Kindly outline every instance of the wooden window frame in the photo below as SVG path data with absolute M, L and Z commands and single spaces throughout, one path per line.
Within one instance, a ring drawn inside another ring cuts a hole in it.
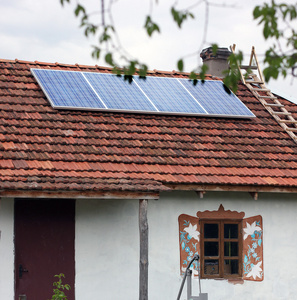
M 242 219 L 227 219 L 225 218 L 221 219 L 217 219 L 212 218 L 208 219 L 200 219 L 201 233 L 201 247 L 200 266 L 200 270 L 201 278 L 212 278 L 229 279 L 242 278 L 242 253 L 243 249 L 242 232 Z M 205 260 L 207 259 L 215 259 L 219 261 L 219 267 L 218 274 L 205 274 L 204 270 Z M 219 234 L 218 238 L 204 238 L 204 224 L 218 224 L 219 230 Z M 219 251 L 218 256 L 204 256 L 204 242 L 218 242 L 219 247 Z M 224 242 L 238 242 L 238 256 L 232 256 L 232 258 L 229 256 L 224 256 Z M 238 224 L 238 238 L 224 238 L 224 224 Z M 224 274 L 224 260 L 238 260 L 238 274 Z

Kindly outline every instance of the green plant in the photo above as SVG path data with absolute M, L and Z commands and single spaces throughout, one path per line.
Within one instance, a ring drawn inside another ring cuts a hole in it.
M 70 285 L 68 284 L 63 284 L 62 281 L 62 277 L 65 278 L 65 275 L 62 273 L 61 273 L 58 275 L 53 276 L 58 278 L 58 281 L 57 281 L 53 283 L 54 288 L 53 290 L 53 294 L 50 300 L 67 300 L 67 296 L 65 295 L 64 290 L 70 290 Z

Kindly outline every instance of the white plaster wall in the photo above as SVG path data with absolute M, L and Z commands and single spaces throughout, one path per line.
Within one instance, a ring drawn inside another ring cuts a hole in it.
M 2 198 L 0 201 L 0 299 L 7 300 L 13 300 L 14 296 L 14 245 L 13 241 L 14 229 L 13 231 L 14 223 L 13 219 L 14 215 L 14 199 Z
M 218 210 L 220 203 L 228 210 L 244 211 L 247 218 L 259 214 L 263 216 L 264 238 L 264 282 L 258 282 L 246 281 L 242 284 L 235 285 L 223 280 L 201 280 L 202 286 L 202 292 L 207 292 L 210 300 L 267 299 L 271 300 L 276 299 L 296 299 L 297 292 L 296 277 L 297 257 L 296 253 L 297 245 L 296 231 L 297 225 L 297 197 L 285 194 L 260 194 L 257 201 L 253 200 L 248 193 L 206 193 L 202 200 L 194 193 L 186 192 L 184 193 L 164 193 L 158 202 L 149 202 L 149 217 L 150 239 L 149 298 L 153 300 L 170 299 L 176 299 L 181 281 L 179 274 L 179 255 L 178 226 L 177 219 L 180 213 L 184 213 L 195 216 L 197 211 L 212 210 Z M 198 286 L 196 281 L 194 287 L 198 291 Z M 186 299 L 184 292 L 182 299 Z
M 259 214 L 263 216 L 264 238 L 264 282 L 258 282 L 246 281 L 242 284 L 234 285 L 225 280 L 202 280 L 202 292 L 207 292 L 210 300 L 233 300 L 244 299 L 263 300 L 296 299 L 297 292 L 296 275 L 297 257 L 296 253 L 297 245 L 296 231 L 297 225 L 297 195 L 279 194 L 259 194 L 259 198 L 256 202 L 248 193 L 230 193 L 208 192 L 202 200 L 193 192 L 163 193 L 158 201 L 149 200 L 148 211 L 149 237 L 149 300 L 176 299 L 182 278 L 179 274 L 179 245 L 178 216 L 183 213 L 195 216 L 198 210 L 217 210 L 221 203 L 228 210 L 244 211 L 246 217 L 254 216 Z M 138 200 L 77 200 L 76 219 L 76 300 L 88 300 L 97 299 L 112 300 L 116 299 L 127 300 L 138 300 L 139 255 Z M 198 293 L 197 280 L 193 285 Z M 181 299 L 186 299 L 185 293 Z
M 76 239 L 75 244 L 76 250 L 75 254 L 76 260 L 76 300 L 87 300 L 100 299 L 104 300 L 127 299 L 131 300 L 138 298 L 139 266 L 139 247 L 138 204 L 138 200 L 77 200 L 76 209 Z

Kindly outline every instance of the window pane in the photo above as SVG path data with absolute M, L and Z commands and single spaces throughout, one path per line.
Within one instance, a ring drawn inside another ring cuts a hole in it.
M 218 232 L 219 232 L 218 228 L 218 224 L 204 224 L 204 238 L 218 238 Z
M 230 257 L 234 256 L 238 256 L 238 243 L 236 242 L 225 242 L 224 245 L 224 256 L 228 256 Z
M 224 238 L 238 238 L 238 224 L 224 224 Z
M 204 245 L 204 256 L 218 256 L 219 252 L 218 242 L 205 242 Z
M 217 260 L 205 260 L 204 263 L 204 274 L 207 275 L 219 274 L 219 261 Z
M 238 266 L 238 260 L 225 260 L 224 263 L 224 274 L 237 274 L 239 273 Z

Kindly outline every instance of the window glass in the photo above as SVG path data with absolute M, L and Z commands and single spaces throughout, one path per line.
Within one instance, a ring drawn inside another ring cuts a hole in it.
M 218 256 L 219 254 L 219 249 L 218 242 L 205 242 L 204 245 L 204 255 L 207 256 Z
M 204 274 L 209 275 L 219 274 L 219 262 L 218 260 L 214 260 L 208 259 L 204 261 Z
M 224 274 L 237 274 L 239 273 L 238 264 L 238 260 L 225 260 L 224 263 Z
M 226 220 L 202 220 L 201 225 L 203 229 L 201 237 L 201 246 L 203 250 L 201 258 L 201 266 L 202 278 L 228 278 L 240 276 L 242 271 L 239 264 L 242 260 L 241 251 L 241 225 L 240 221 L 230 220 Z
M 218 224 L 214 224 L 209 223 L 205 224 L 204 225 L 204 238 L 218 238 L 219 234 L 219 229 Z
M 230 238 L 230 239 L 234 238 L 238 238 L 238 224 L 224 224 L 224 238 Z
M 230 257 L 234 256 L 238 256 L 238 242 L 224 242 L 224 256 Z

